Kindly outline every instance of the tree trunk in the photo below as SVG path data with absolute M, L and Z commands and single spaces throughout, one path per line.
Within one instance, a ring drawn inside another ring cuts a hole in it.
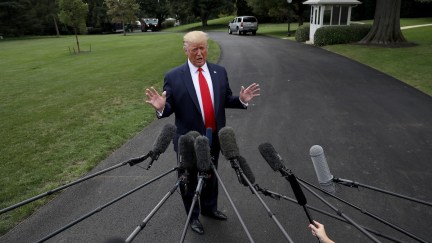
M 78 34 L 77 28 L 74 28 L 75 32 L 76 40 L 77 45 L 78 53 L 80 53 L 80 47 L 77 32 Z
M 56 36 L 59 37 L 60 35 L 56 19 L 55 15 L 52 15 L 55 27 L 56 32 Z
M 207 27 L 208 25 L 209 11 L 208 11 L 205 9 L 201 9 L 201 14 L 200 14 L 202 25 L 202 27 Z
M 393 45 L 394 44 L 405 43 L 407 42 L 402 33 L 400 29 L 400 14 L 401 0 L 377 0 L 375 12 L 374 21 L 371 29 L 369 32 L 359 43 L 364 44 Z

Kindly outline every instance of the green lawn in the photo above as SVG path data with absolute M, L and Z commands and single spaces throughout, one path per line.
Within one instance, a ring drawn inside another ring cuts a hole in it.
M 155 119 L 154 110 L 144 102 L 146 88 L 153 85 L 161 90 L 164 73 L 173 67 L 185 62 L 186 58 L 182 48 L 182 33 L 135 33 L 125 36 L 121 35 L 79 36 L 82 49 L 92 51 L 76 55 L 69 55 L 69 48 L 75 44 L 75 37 L 47 38 L 35 38 L 0 41 L 0 124 L 0 208 L 5 208 L 26 199 L 64 184 L 81 176 L 113 151 Z M 45 201 L 41 200 L 4 214 L 0 215 L 0 234 L 4 234 L 9 228 L 31 213 L 36 207 Z M 209 58 L 213 61 L 218 60 L 220 50 L 215 43 L 211 42 Z

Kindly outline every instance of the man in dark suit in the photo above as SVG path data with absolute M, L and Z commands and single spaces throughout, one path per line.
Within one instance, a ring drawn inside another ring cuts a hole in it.
M 169 117 L 173 112 L 175 116 L 175 124 L 177 128 L 177 134 L 174 139 L 174 150 L 178 153 L 178 140 L 180 136 L 191 131 L 196 131 L 204 135 L 207 128 L 212 128 L 213 138 L 211 149 L 212 160 L 216 168 L 220 151 L 220 146 L 217 132 L 226 125 L 225 108 L 235 108 L 246 109 L 248 104 L 255 96 L 259 96 L 259 85 L 255 83 L 246 88 L 242 86 L 239 96 L 233 96 L 229 84 L 226 70 L 221 66 L 207 62 L 208 46 L 208 39 L 207 34 L 201 31 L 191 31 L 184 36 L 184 51 L 188 58 L 186 63 L 169 71 L 165 76 L 162 96 L 153 87 L 146 89 L 147 103 L 155 108 L 158 118 Z M 202 215 L 221 220 L 228 219 L 217 207 L 218 188 L 217 179 L 214 175 L 206 180 L 206 184 L 201 193 L 200 202 Z M 182 198 L 187 214 L 189 211 L 197 182 L 197 178 L 189 178 L 189 190 L 182 189 Z M 190 225 L 192 229 L 199 234 L 204 234 L 204 229 L 198 218 L 201 211 L 197 203 L 193 209 Z M 196 172 L 191 172 L 190 175 L 196 175 Z

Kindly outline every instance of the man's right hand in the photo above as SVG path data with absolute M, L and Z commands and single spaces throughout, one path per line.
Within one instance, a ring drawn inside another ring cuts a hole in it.
M 163 92 L 162 95 L 158 95 L 160 94 L 153 88 L 155 87 L 151 87 L 145 90 L 147 91 L 145 92 L 147 97 L 146 103 L 150 104 L 155 110 L 162 113 L 165 106 L 166 100 L 166 91 Z

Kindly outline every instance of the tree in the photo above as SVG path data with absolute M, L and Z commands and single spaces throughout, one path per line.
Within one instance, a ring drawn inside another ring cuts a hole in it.
M 299 25 L 302 25 L 304 21 L 304 12 L 306 7 L 302 2 L 304 0 L 294 0 L 289 5 L 286 0 L 268 0 L 264 1 L 258 0 L 247 0 L 249 7 L 250 5 L 258 16 L 267 16 L 272 18 L 279 22 L 282 22 L 287 19 L 288 16 L 295 19 L 299 22 Z
M 137 2 L 140 6 L 141 10 L 141 16 L 147 18 L 157 18 L 159 21 L 159 23 L 162 23 L 164 19 L 168 16 L 169 12 L 169 2 L 165 0 L 137 0 Z M 175 4 L 180 4 L 185 1 L 172 1 L 175 2 L 180 2 Z M 179 10 L 181 9 L 176 9 Z
M 60 8 L 59 18 L 62 23 L 72 26 L 74 30 L 78 51 L 79 54 L 80 49 L 78 37 L 78 33 L 85 28 L 86 24 L 85 19 L 86 21 L 86 16 L 88 12 L 88 5 L 84 3 L 80 0 L 59 0 L 59 10 Z
M 123 31 L 124 35 L 126 35 L 125 24 L 136 20 L 137 19 L 136 15 L 139 11 L 139 6 L 136 1 L 137 0 L 106 0 L 106 2 L 108 9 L 107 13 L 111 18 L 113 22 L 118 22 L 122 23 L 123 27 Z
M 402 44 L 407 42 L 401 31 L 400 26 L 400 12 L 401 0 L 377 0 L 375 12 L 374 21 L 371 29 L 369 33 L 358 43 L 365 44 L 392 45 L 398 44 Z
M 192 9 L 192 5 L 191 5 L 189 0 L 170 0 L 168 6 L 169 12 L 171 15 L 171 17 L 174 17 L 182 23 L 189 23 L 194 22 L 195 18 Z
M 9 36 L 19 36 L 27 33 L 27 31 L 31 28 L 27 27 L 32 25 L 31 19 L 34 19 L 34 12 L 30 11 L 31 7 L 31 2 L 28 0 L 13 0 L 7 1 L 0 1 L 0 35 Z
M 107 12 L 108 9 L 105 3 L 105 0 L 83 0 L 88 4 L 89 8 L 89 12 L 87 16 L 87 25 L 88 27 L 92 27 L 92 32 L 95 33 L 106 31 L 111 31 L 111 26 L 109 18 Z
M 194 14 L 194 16 L 198 17 L 201 19 L 202 27 L 206 27 L 207 26 L 207 22 L 211 16 L 217 17 L 221 12 L 222 12 L 228 8 L 234 9 L 234 4 L 232 0 L 192 0 L 192 11 Z

